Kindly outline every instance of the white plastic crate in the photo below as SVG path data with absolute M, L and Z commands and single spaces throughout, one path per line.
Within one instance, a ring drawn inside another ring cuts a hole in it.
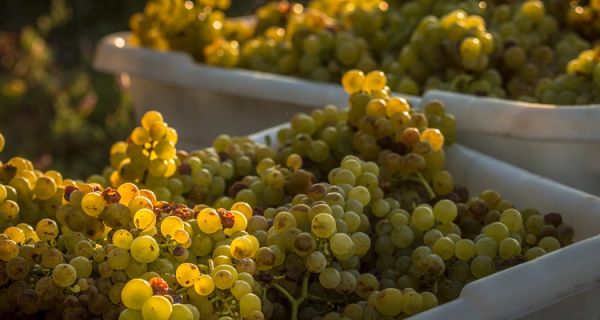
M 518 208 L 535 207 L 543 213 L 558 212 L 562 214 L 565 221 L 575 229 L 575 238 L 578 242 L 530 262 L 524 263 L 469 284 L 463 290 L 458 299 L 410 318 L 416 320 L 467 319 L 534 319 L 600 319 L 600 233 L 600 198 L 582 192 L 523 170 L 460 145 L 454 145 L 446 148 L 447 160 L 447 168 L 452 174 L 456 182 L 467 187 L 472 194 L 476 194 L 486 189 L 493 189 L 498 191 Z M 287 123 L 252 135 L 252 139 L 259 142 L 276 141 L 276 132 Z
M 422 98 L 426 101 L 437 99 L 444 101 L 449 112 L 455 115 L 457 120 L 457 139 L 460 143 L 504 161 L 596 195 L 600 195 L 600 105 L 574 106 L 561 106 L 528 103 L 499 99 L 480 97 L 441 91 L 430 91 Z
M 170 120 L 170 125 L 177 128 L 180 134 L 180 146 L 189 149 L 209 145 L 218 134 L 245 135 L 287 121 L 296 113 L 322 107 L 331 104 L 345 107 L 348 97 L 340 85 L 303 80 L 298 78 L 240 69 L 226 69 L 195 63 L 189 55 L 178 52 L 160 52 L 149 49 L 129 46 L 128 41 L 130 33 L 122 32 L 105 36 L 97 45 L 94 66 L 97 70 L 118 74 L 125 74 L 129 76 L 136 113 L 139 118 L 147 110 L 158 110 Z M 414 97 L 406 97 L 415 102 L 420 101 Z

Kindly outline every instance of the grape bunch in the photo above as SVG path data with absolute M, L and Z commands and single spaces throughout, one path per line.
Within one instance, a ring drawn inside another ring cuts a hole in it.
M 195 58 L 201 61 L 205 58 L 205 48 L 214 41 L 221 39 L 224 34 L 225 16 L 222 10 L 229 8 L 230 0 L 214 1 L 195 1 L 178 0 L 174 1 L 166 0 L 151 0 L 146 5 L 143 13 L 134 14 L 130 20 L 130 27 L 133 32 L 132 43 L 153 48 L 162 51 L 173 50 L 187 52 Z M 212 49 L 208 49 L 208 53 L 213 53 Z
M 106 170 L 104 182 L 99 176 L 100 185 L 107 185 L 109 180 L 112 186 L 117 187 L 122 185 L 126 182 L 138 183 L 152 188 L 159 200 L 171 201 L 172 197 L 180 195 L 183 191 L 182 181 L 168 180 L 164 184 L 177 184 L 170 189 L 164 187 L 162 182 L 176 173 L 178 164 L 175 146 L 178 138 L 176 131 L 164 122 L 160 113 L 156 112 L 147 112 L 141 120 L 141 126 L 134 128 L 126 142 L 122 141 L 115 143 L 112 147 L 110 153 L 111 168 Z
M 305 7 L 297 3 L 285 1 L 270 2 L 259 8 L 252 17 L 229 18 L 222 12 L 229 4 L 212 1 L 199 2 L 183 1 L 169 2 L 154 0 L 148 3 L 144 12 L 132 17 L 133 43 L 162 50 L 176 50 L 190 53 L 197 61 L 221 67 L 236 67 L 300 77 L 317 81 L 338 82 L 346 71 L 356 68 L 366 73 L 378 69 L 385 71 L 392 91 L 419 96 L 432 89 L 450 90 L 476 95 L 555 104 L 596 103 L 597 99 L 593 94 L 598 85 L 586 81 L 586 91 L 572 98 L 572 89 L 561 95 L 538 89 L 541 82 L 544 88 L 549 79 L 568 77 L 567 63 L 592 47 L 597 38 L 595 22 L 599 12 L 597 2 L 574 1 L 566 2 L 531 0 L 513 2 L 499 1 L 388 1 L 328 1 L 312 0 Z
M 69 183 L 69 180 L 63 181 L 63 177 L 59 172 L 52 170 L 44 172 L 35 169 L 31 161 L 21 157 L 13 157 L 0 166 L 0 227 L 5 227 L 22 223 L 34 225 L 41 219 L 55 216 L 56 209 L 60 206 L 65 183 Z
M 532 208 L 518 209 L 494 190 L 486 190 L 473 197 L 445 169 L 445 146 L 453 142 L 455 121 L 440 101 L 431 101 L 416 109 L 406 99 L 391 95 L 384 72 L 351 70 L 342 76 L 342 85 L 349 94 L 348 107 L 341 109 L 331 106 L 292 116 L 289 126 L 280 130 L 275 140 L 262 144 L 245 137 L 218 136 L 211 147 L 190 152 L 176 149 L 177 134 L 156 111 L 146 113 L 126 141 L 114 143 L 108 168 L 84 181 L 64 178 L 57 172 L 38 172 L 26 158 L 12 158 L 0 168 L 0 218 L 0 315 L 29 319 L 145 319 L 156 320 L 189 319 L 239 320 L 286 319 L 383 319 L 408 317 L 457 298 L 466 284 L 572 244 L 575 230 L 556 212 L 544 214 Z
M 581 34 L 591 41 L 595 41 L 600 39 L 600 2 L 596 0 L 585 1 L 581 1 L 570 1 L 568 10 L 566 10 L 565 19 L 568 25 L 576 29 Z
M 587 104 L 600 100 L 600 93 L 597 89 L 600 85 L 600 45 L 595 47 L 581 52 L 577 57 L 567 63 L 567 73 L 559 75 L 553 78 L 546 78 L 540 81 L 536 89 L 536 93 L 540 96 L 543 102 L 551 103 L 555 102 L 559 104 Z
M 456 10 L 440 18 L 433 16 L 427 16 L 421 20 L 410 40 L 402 49 L 399 56 L 401 74 L 405 74 L 420 87 L 431 87 L 440 82 L 450 83 L 463 73 L 481 74 L 489 67 L 492 54 L 496 45 L 494 37 L 486 28 L 486 22 L 481 16 L 469 15 L 461 10 Z

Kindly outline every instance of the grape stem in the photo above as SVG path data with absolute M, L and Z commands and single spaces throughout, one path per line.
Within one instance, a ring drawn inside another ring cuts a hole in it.
M 227 297 L 224 297 L 220 291 L 217 291 L 217 294 L 221 303 L 226 309 L 225 314 L 233 315 L 233 311 L 232 311 L 226 298 Z
M 416 175 L 415 180 L 420 183 L 424 187 L 428 194 L 430 198 L 430 199 L 434 199 L 436 196 L 434 192 L 430 186 L 420 172 L 417 172 Z
M 302 282 L 301 293 L 299 297 L 295 298 L 290 294 L 287 290 L 277 283 L 273 283 L 273 287 L 282 293 L 286 298 L 289 302 L 292 308 L 291 313 L 290 320 L 297 320 L 298 318 L 299 308 L 302 303 L 309 297 L 308 290 L 308 285 L 310 274 L 309 272 L 305 272 Z
M 329 299 L 321 297 L 316 295 L 310 294 L 308 294 L 306 298 L 309 300 L 316 302 L 330 304 L 337 304 L 342 303 L 346 301 L 345 299 Z

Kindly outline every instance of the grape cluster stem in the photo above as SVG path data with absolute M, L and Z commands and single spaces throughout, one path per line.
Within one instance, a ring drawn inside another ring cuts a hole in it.
M 298 318 L 299 308 L 302 303 L 308 298 L 317 298 L 322 299 L 322 298 L 311 295 L 308 294 L 308 284 L 310 276 L 310 272 L 305 272 L 302 282 L 300 297 L 294 298 L 287 290 L 277 283 L 273 283 L 273 287 L 282 293 L 286 297 L 290 304 L 292 308 L 291 313 L 290 320 L 297 320 Z

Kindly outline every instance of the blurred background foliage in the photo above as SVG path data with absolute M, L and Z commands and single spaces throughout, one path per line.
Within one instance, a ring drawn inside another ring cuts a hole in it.
M 102 36 L 118 31 L 127 30 L 129 18 L 133 13 L 142 11 L 146 0 L 105 0 L 101 1 L 87 0 L 0 0 L 0 130 L 6 137 L 7 145 L 0 159 L 4 161 L 13 156 L 23 156 L 32 160 L 40 170 L 57 169 L 67 177 L 82 178 L 101 171 L 108 162 L 108 152 L 112 143 L 126 138 L 134 123 L 134 116 L 130 98 L 113 77 L 93 71 L 91 67 L 95 45 Z M 247 15 L 266 1 L 264 0 L 233 0 L 229 15 Z

